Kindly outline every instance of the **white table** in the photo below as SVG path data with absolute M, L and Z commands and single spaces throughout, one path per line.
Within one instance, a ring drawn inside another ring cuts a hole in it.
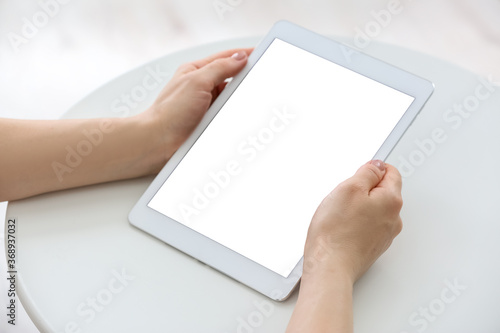
M 402 213 L 405 228 L 389 250 L 355 286 L 355 331 L 359 333 L 468 332 L 499 332 L 500 282 L 500 193 L 498 189 L 500 182 L 500 87 L 490 88 L 495 92 L 486 98 L 487 91 L 476 76 L 441 60 L 396 47 L 372 43 L 364 51 L 433 81 L 436 86 L 435 93 L 388 160 L 400 168 L 405 177 L 403 193 L 405 202 Z M 8 204 L 7 217 L 17 217 L 17 245 L 18 293 L 28 313 L 41 332 L 283 332 L 296 302 L 297 293 L 284 303 L 272 302 L 255 292 L 129 225 L 126 215 L 153 178 L 149 177 L 92 186 L 48 194 Z M 145 76 L 158 65 L 171 75 L 179 64 L 228 48 L 255 45 L 259 39 L 251 38 L 206 45 L 169 55 L 129 72 L 95 91 L 66 113 L 67 118 L 122 116 L 139 112 L 151 103 L 168 78 L 158 78 L 162 82 L 134 107 L 115 113 L 113 109 L 122 94 L 134 92 L 138 97 Z M 469 116 L 454 115 L 452 120 L 443 118 L 454 104 L 466 104 L 470 110 L 478 100 L 479 104 Z M 404 158 L 414 166 L 401 165 Z M 473 97 L 476 92 L 483 100 Z

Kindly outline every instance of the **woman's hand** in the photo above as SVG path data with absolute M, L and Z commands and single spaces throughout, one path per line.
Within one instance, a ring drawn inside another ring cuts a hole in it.
M 161 163 L 161 168 L 170 157 L 187 138 L 198 124 L 209 107 L 225 86 L 225 80 L 237 74 L 246 64 L 248 55 L 254 49 L 235 49 L 221 52 L 203 59 L 182 65 L 177 70 L 172 78 L 164 88 L 153 105 L 140 116 L 149 118 L 159 132 L 158 137 L 162 140 L 161 145 L 163 149 L 163 159 Z
M 399 215 L 402 205 L 401 188 L 402 184 L 400 175 L 396 168 L 381 161 L 371 161 L 360 168 L 355 175 L 342 183 L 325 198 L 318 208 L 312 220 L 309 230 L 305 248 L 304 269 L 304 279 L 310 274 L 318 274 L 322 271 L 343 270 L 351 278 L 353 283 L 360 277 L 391 244 L 393 239 L 399 234 L 402 228 L 402 222 Z
M 402 206 L 401 189 L 401 177 L 396 168 L 381 161 L 371 161 L 360 168 L 355 175 L 337 186 L 323 201 L 318 208 L 310 225 L 305 247 L 303 272 L 298 301 L 286 332 L 313 332 L 348 333 L 353 332 L 352 305 L 352 292 L 354 283 L 390 245 L 395 237 L 402 229 L 402 222 L 399 215 Z
M 139 115 L 122 118 L 96 119 L 32 120 L 0 119 L 0 149 L 4 157 L 0 166 L 0 201 L 21 199 L 34 195 L 52 191 L 117 180 L 138 177 L 159 172 L 171 156 L 184 141 L 198 124 L 212 102 L 225 86 L 224 81 L 238 73 L 246 64 L 248 55 L 253 49 L 238 49 L 221 52 L 206 58 L 183 65 L 179 68 L 151 107 Z

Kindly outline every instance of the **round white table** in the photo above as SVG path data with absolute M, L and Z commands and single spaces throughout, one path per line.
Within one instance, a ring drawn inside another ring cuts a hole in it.
M 473 332 L 499 332 L 500 282 L 500 193 L 498 189 L 500 182 L 500 88 L 466 71 L 441 60 L 401 48 L 373 42 L 363 51 L 433 81 L 436 87 L 434 94 L 387 161 L 398 166 L 404 177 L 403 231 L 387 252 L 355 286 L 354 320 L 356 333 Z M 284 332 L 297 298 L 297 292 L 287 301 L 280 303 L 272 301 L 135 228 L 128 223 L 127 214 L 153 178 L 148 177 L 57 192 L 9 203 L 6 217 L 17 217 L 17 290 L 26 310 L 41 332 Z M 65 118 L 125 116 L 140 112 L 148 106 L 179 65 L 223 49 L 255 45 L 259 38 L 248 38 L 205 45 L 163 57 L 125 74 L 93 92 L 66 113 Z

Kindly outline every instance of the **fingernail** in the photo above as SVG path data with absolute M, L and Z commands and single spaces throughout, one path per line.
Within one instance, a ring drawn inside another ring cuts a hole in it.
M 383 161 L 379 160 L 372 160 L 371 159 L 370 164 L 374 165 L 380 169 L 381 171 L 385 171 L 386 167 L 385 168 L 385 163 Z
M 237 52 L 235 53 L 231 56 L 231 57 L 238 61 L 241 60 L 245 59 L 246 55 L 246 53 L 244 52 Z

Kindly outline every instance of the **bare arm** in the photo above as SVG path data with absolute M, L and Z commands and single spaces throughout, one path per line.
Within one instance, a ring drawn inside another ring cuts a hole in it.
M 138 116 L 118 119 L 63 120 L 49 121 L 28 121 L 0 119 L 0 201 L 19 199 L 46 192 L 109 181 L 141 176 L 158 172 L 174 152 L 185 140 L 199 122 L 213 100 L 223 88 L 225 79 L 233 76 L 244 67 L 250 49 L 225 51 L 207 58 L 181 66 L 150 108 Z M 352 294 L 353 284 L 388 247 L 401 228 L 399 213 L 401 206 L 401 179 L 396 169 L 388 165 L 380 169 L 371 164 L 367 164 L 325 198 L 313 217 L 306 242 L 304 270 L 298 302 L 288 328 L 287 332 L 352 332 Z M 231 57 L 237 51 L 243 57 Z
M 0 119 L 0 149 L 2 156 L 0 179 L 0 200 L 13 200 L 45 192 L 115 180 L 140 176 L 153 172 L 164 159 L 158 152 L 160 147 L 159 136 L 150 134 L 154 126 L 146 116 L 119 119 L 39 120 L 22 120 Z
M 0 201 L 15 200 L 46 192 L 86 185 L 135 177 L 157 173 L 197 125 L 213 100 L 224 87 L 224 80 L 235 75 L 244 67 L 250 48 L 240 50 L 230 50 L 181 66 L 150 108 L 139 115 L 127 118 L 65 120 L 26 120 L 0 119 Z M 240 60 L 230 56 L 237 52 L 243 55 Z
M 352 296 L 353 285 L 391 244 L 394 237 L 401 231 L 402 223 L 399 214 L 402 205 L 401 192 L 401 178 L 398 171 L 393 167 L 380 161 L 374 161 L 361 167 L 355 175 L 341 184 L 326 197 L 318 208 L 312 220 L 307 237 L 304 256 L 304 267 L 298 301 L 288 327 L 287 333 L 300 332 L 349 333 L 353 331 Z

